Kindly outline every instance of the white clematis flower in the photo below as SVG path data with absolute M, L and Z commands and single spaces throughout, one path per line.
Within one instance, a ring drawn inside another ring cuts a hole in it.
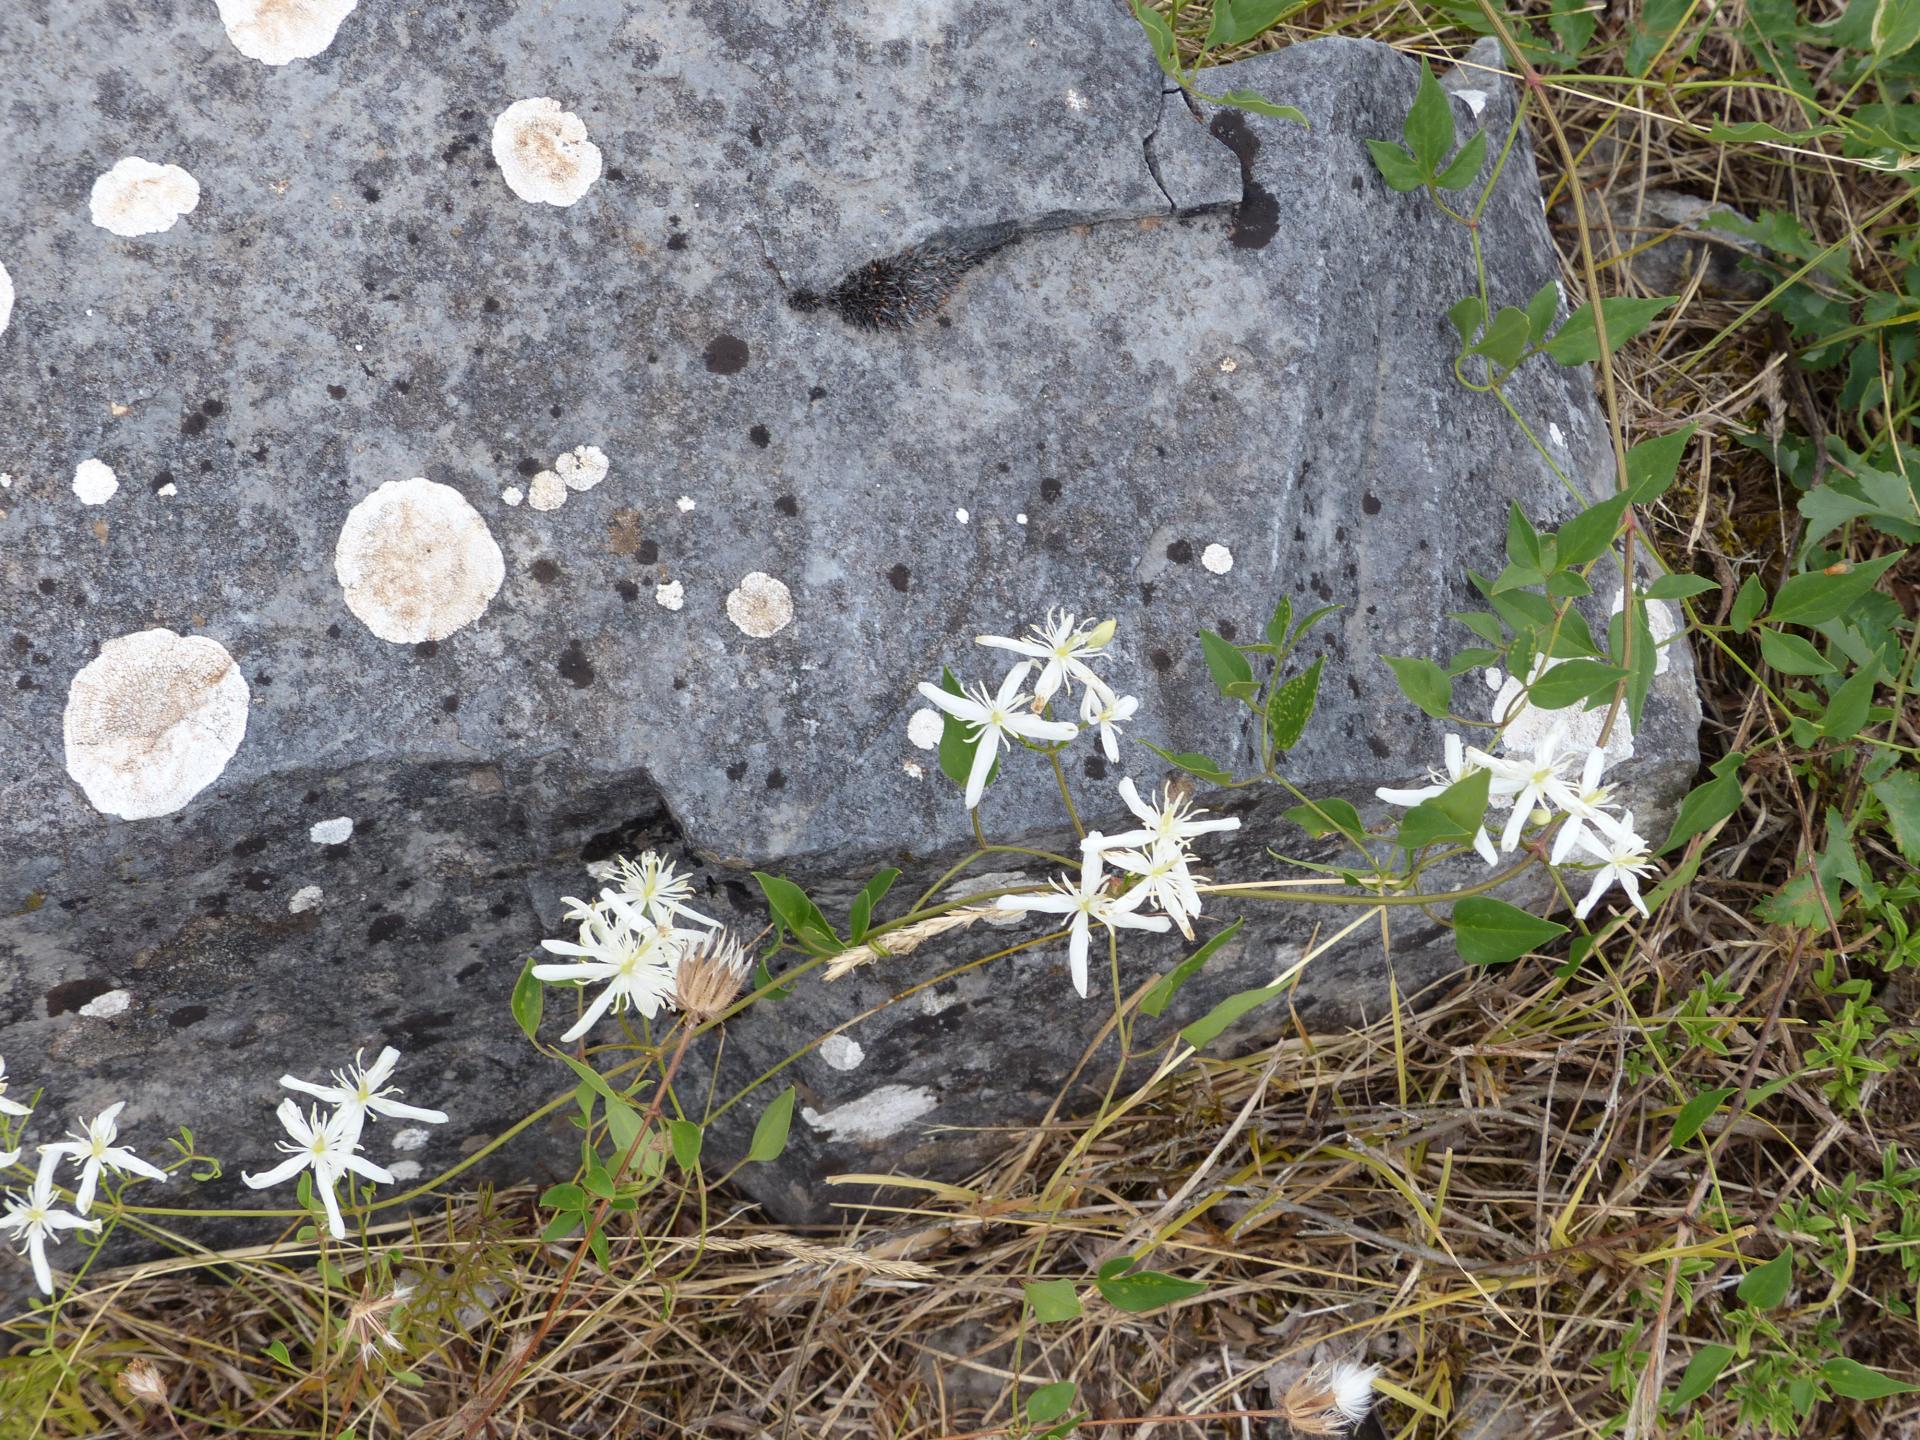
M 11 1195 L 9 1206 L 0 1217 L 0 1227 L 13 1231 L 15 1239 L 30 1260 L 36 1283 L 43 1294 L 53 1294 L 52 1274 L 46 1254 L 47 1241 L 59 1242 L 57 1232 L 70 1229 L 99 1230 L 101 1222 L 54 1208 L 53 1176 L 60 1156 L 43 1153 L 37 1174 L 24 1198 Z
M 71 1134 L 69 1139 L 39 1146 L 43 1156 L 71 1158 L 82 1167 L 80 1182 L 76 1189 L 75 1209 L 82 1215 L 89 1214 L 102 1167 L 163 1182 L 169 1178 L 164 1171 L 133 1154 L 131 1150 L 117 1145 L 117 1116 L 124 1107 L 125 1101 L 112 1104 L 85 1125 L 83 1134 Z
M 1089 686 L 1083 692 L 1080 708 L 1080 717 L 1084 725 L 1097 728 L 1101 746 L 1109 762 L 1117 764 L 1119 760 L 1120 725 L 1131 720 L 1141 703 L 1135 696 L 1120 696 Z
M 7 1083 L 4 1058 L 0 1058 L 0 1114 L 16 1116 L 24 1116 L 31 1113 L 30 1107 L 6 1098 Z
M 678 946 L 667 940 L 637 911 L 607 891 L 602 906 L 585 906 L 570 900 L 581 920 L 580 943 L 543 939 L 542 948 L 555 954 L 581 957 L 572 963 L 534 965 L 532 972 L 535 978 L 547 983 L 570 981 L 605 982 L 605 987 L 561 1039 L 568 1043 L 587 1033 L 609 1010 L 619 1011 L 630 1006 L 651 1020 L 673 993 Z
M 960 696 L 924 681 L 917 686 L 921 694 L 939 708 L 972 726 L 977 747 L 964 796 L 968 810 L 978 805 L 997 754 L 1014 737 L 1056 744 L 1071 739 L 1079 732 L 1074 724 L 1044 720 L 1022 705 L 1022 687 L 1032 663 L 1024 660 L 1012 668 L 993 697 L 989 697 L 983 686 Z
M 1633 831 L 1633 818 L 1630 810 L 1619 817 L 1617 833 L 1598 837 L 1587 833 L 1582 836 L 1581 848 L 1603 863 L 1595 874 L 1590 891 L 1575 909 L 1575 917 L 1584 920 L 1608 888 L 1617 884 L 1640 914 L 1650 917 L 1650 912 L 1640 893 L 1638 879 L 1652 868 L 1648 842 Z
M 1110 694 L 1109 686 L 1087 665 L 1086 659 L 1102 651 L 1112 639 L 1116 623 L 1110 620 L 1076 628 L 1075 615 L 1062 611 L 1049 611 L 1046 624 L 1030 627 L 1028 639 L 981 635 L 975 638 L 979 645 L 1008 650 L 1044 662 L 1035 686 L 1035 704 L 1043 705 L 1071 678 L 1095 690 Z
M 1375 792 L 1377 797 L 1387 803 L 1410 808 L 1442 794 L 1454 784 L 1486 768 L 1468 758 L 1469 753 L 1458 735 L 1447 734 L 1443 748 L 1445 769 L 1429 771 L 1429 784 L 1415 788 L 1379 787 Z M 1498 853 L 1484 825 L 1473 836 L 1473 847 L 1489 867 L 1498 865 Z M 1496 776 L 1490 784 L 1490 795 L 1513 793 L 1516 782 Z
M 672 929 L 682 916 L 710 928 L 721 928 L 721 922 L 695 910 L 685 903 L 692 892 L 691 878 L 676 873 L 674 865 L 656 852 L 646 851 L 637 863 L 623 857 L 614 864 L 613 875 L 619 897 L 643 911 L 656 926 Z
M 393 1072 L 401 1055 L 394 1047 L 382 1048 L 372 1066 L 361 1067 L 361 1051 L 356 1051 L 354 1065 L 333 1073 L 334 1084 L 330 1086 L 304 1081 L 290 1075 L 280 1077 L 281 1086 L 314 1096 L 336 1106 L 348 1119 L 350 1133 L 357 1139 L 370 1112 L 391 1117 L 412 1119 L 430 1123 L 444 1123 L 449 1118 L 444 1112 L 407 1105 L 388 1097 L 400 1093 L 397 1088 L 384 1084 Z
M 1141 824 L 1141 828 L 1103 839 L 1103 845 L 1111 849 L 1127 848 L 1168 843 L 1182 847 L 1201 834 L 1230 831 L 1240 828 L 1241 821 L 1236 817 L 1197 818 L 1210 812 L 1193 807 L 1189 798 L 1168 787 L 1162 789 L 1156 805 L 1143 800 L 1131 777 L 1120 780 L 1117 788 L 1122 799 Z
M 1170 839 L 1156 840 L 1148 851 L 1123 850 L 1106 852 L 1106 859 L 1116 867 L 1139 876 L 1141 880 L 1116 901 L 1119 907 L 1130 911 L 1150 902 L 1172 921 L 1186 939 L 1194 939 L 1191 921 L 1201 913 L 1201 902 L 1196 877 L 1189 870 L 1187 852 L 1179 841 Z
M 1512 759 L 1496 758 L 1476 748 L 1467 748 L 1466 758 L 1476 765 L 1491 771 L 1500 793 L 1514 795 L 1513 810 L 1501 836 L 1500 849 L 1509 853 L 1514 850 L 1534 809 L 1550 802 L 1549 786 L 1562 783 L 1564 769 L 1571 756 L 1563 752 L 1565 728 L 1557 726 L 1542 737 L 1532 756 Z
M 1110 927 L 1164 932 L 1171 923 L 1163 916 L 1140 915 L 1119 907 L 1106 892 L 1099 854 L 1089 852 L 1085 857 L 1077 886 L 1060 875 L 1051 880 L 1052 892 L 1044 895 L 1007 895 L 996 900 L 997 908 L 1014 912 L 1070 915 L 1069 934 L 1069 964 L 1072 981 L 1081 998 L 1089 994 L 1088 957 L 1091 925 L 1096 922 Z
M 1548 783 L 1546 796 L 1567 818 L 1556 836 L 1550 857 L 1552 863 L 1559 866 L 1592 832 L 1613 838 L 1622 822 L 1604 809 L 1612 800 L 1612 787 L 1599 783 L 1607 762 L 1606 751 L 1596 746 L 1589 750 L 1577 785 L 1561 779 Z
M 258 1175 L 243 1172 L 242 1181 L 251 1188 L 263 1189 L 290 1179 L 306 1168 L 312 1170 L 314 1187 L 323 1201 L 332 1238 L 344 1240 L 347 1236 L 334 1187 L 349 1170 L 384 1185 L 395 1183 L 392 1173 L 357 1154 L 358 1138 L 350 1129 L 351 1119 L 340 1110 L 323 1120 L 315 1110 L 304 1116 L 290 1097 L 282 1101 L 275 1113 L 293 1142 L 279 1141 L 275 1146 L 290 1157 L 268 1171 Z

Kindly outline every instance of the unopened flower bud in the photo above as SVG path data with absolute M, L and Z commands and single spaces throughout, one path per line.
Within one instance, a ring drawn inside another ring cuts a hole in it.
M 1105 648 L 1115 636 L 1118 621 L 1112 617 L 1102 622 L 1087 634 L 1086 645 L 1087 649 L 1096 651 Z

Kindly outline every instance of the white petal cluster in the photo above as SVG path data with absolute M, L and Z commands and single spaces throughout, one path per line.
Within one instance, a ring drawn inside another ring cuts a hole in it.
M 36 1176 L 25 1196 L 9 1193 L 7 1210 L 0 1214 L 0 1227 L 10 1231 L 30 1261 L 37 1286 L 43 1294 L 53 1294 L 53 1280 L 46 1252 L 48 1241 L 58 1242 L 58 1232 L 70 1229 L 99 1230 L 102 1223 L 59 1208 L 55 1204 L 54 1175 L 60 1155 L 44 1151 Z
M 334 1073 L 332 1085 L 317 1084 L 283 1074 L 281 1085 L 323 1100 L 334 1107 L 327 1115 L 312 1107 L 304 1114 L 292 1098 L 283 1099 L 275 1113 L 289 1139 L 276 1142 L 276 1148 L 289 1157 L 263 1174 L 243 1173 L 242 1179 L 250 1188 L 261 1189 L 290 1180 L 303 1171 L 311 1171 L 314 1189 L 321 1197 L 333 1239 L 347 1238 L 334 1187 L 350 1172 L 380 1184 L 393 1184 L 395 1175 L 360 1155 L 363 1126 L 373 1114 L 442 1124 L 448 1118 L 444 1112 L 407 1105 L 392 1098 L 399 1091 L 386 1084 L 401 1057 L 396 1049 L 384 1046 L 371 1066 L 361 1065 L 361 1052 L 356 1052 L 354 1064 Z
M 1650 844 L 1634 830 L 1632 812 L 1613 813 L 1613 789 L 1602 781 L 1610 756 L 1599 746 L 1570 746 L 1565 726 L 1556 726 L 1537 738 L 1530 753 L 1493 754 L 1464 744 L 1457 735 L 1446 736 L 1443 767 L 1431 772 L 1428 785 L 1412 788 L 1381 787 L 1374 793 L 1386 803 L 1411 807 L 1433 798 L 1465 778 L 1484 771 L 1490 774 L 1489 794 L 1496 805 L 1510 807 L 1496 848 L 1484 825 L 1474 835 L 1473 846 L 1488 866 L 1498 865 L 1500 853 L 1513 853 L 1530 829 L 1560 823 L 1549 854 L 1551 864 L 1598 862 L 1591 889 L 1574 912 L 1584 920 L 1608 889 L 1617 885 L 1642 915 L 1649 914 L 1637 882 L 1651 867 Z
M 118 1144 L 117 1117 L 125 1105 L 124 1100 L 109 1106 L 65 1140 L 39 1146 L 43 1168 L 68 1157 L 81 1167 L 80 1180 L 75 1193 L 75 1210 L 82 1215 L 89 1214 L 102 1168 L 163 1182 L 169 1178 L 164 1171 L 137 1156 L 128 1148 Z
M 553 954 L 572 958 L 563 963 L 536 964 L 533 977 L 547 983 L 575 981 L 603 986 L 561 1041 L 571 1042 L 586 1034 L 604 1015 L 632 1008 L 649 1020 L 676 1003 L 676 985 L 681 965 L 713 951 L 721 922 L 691 907 L 692 881 L 663 856 L 649 850 L 637 862 L 623 857 L 603 874 L 611 883 L 591 902 L 567 897 L 568 918 L 578 923 L 578 941 L 543 939 L 542 948 Z
M 1089 995 L 1088 956 L 1092 925 L 1161 932 L 1177 926 L 1186 938 L 1193 938 L 1192 922 L 1201 913 L 1200 876 L 1191 870 L 1192 841 L 1200 835 L 1238 829 L 1238 817 L 1209 817 L 1185 796 L 1169 789 L 1150 802 L 1142 798 L 1130 777 L 1119 782 L 1119 795 L 1141 825 L 1111 837 L 1095 830 L 1083 837 L 1081 870 L 1077 882 L 1064 875 L 1055 878 L 1046 894 L 1002 896 L 995 905 L 1011 912 L 1069 915 L 1069 969 L 1075 988 L 1082 997 Z

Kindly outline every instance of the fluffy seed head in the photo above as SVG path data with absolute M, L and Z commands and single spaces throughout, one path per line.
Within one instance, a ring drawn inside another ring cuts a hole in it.
M 168 1400 L 168 1387 L 157 1366 L 149 1359 L 142 1357 L 134 1360 L 122 1373 L 121 1379 L 128 1393 L 135 1398 L 150 1404 L 165 1406 Z
M 675 969 L 675 1003 L 693 1024 L 701 1024 L 720 1016 L 738 996 L 751 966 L 751 959 L 740 944 L 726 931 L 717 930 L 705 933 L 684 952 Z

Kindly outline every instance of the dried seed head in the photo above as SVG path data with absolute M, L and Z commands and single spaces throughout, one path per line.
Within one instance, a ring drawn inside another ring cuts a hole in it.
M 860 945 L 839 953 L 829 960 L 825 975 L 827 981 L 837 980 L 854 970 L 883 956 L 894 957 L 909 954 L 927 940 L 956 929 L 964 929 L 983 919 L 1003 918 L 1004 914 L 991 905 L 981 905 L 947 912 L 891 932 L 878 941 Z
M 158 1367 L 149 1359 L 142 1357 L 134 1360 L 122 1373 L 121 1378 L 127 1392 L 133 1397 L 144 1402 L 165 1407 L 168 1402 L 168 1387 Z
M 677 964 L 675 972 L 675 1004 L 696 1025 L 720 1016 L 738 996 L 751 967 L 751 959 L 741 945 L 725 930 L 709 932 L 688 948 Z
M 1278 1405 L 1288 1426 L 1299 1436 L 1341 1436 L 1364 1419 L 1372 1403 L 1374 1378 L 1379 1374 L 1379 1366 L 1365 1366 L 1343 1361 L 1332 1364 L 1318 1363 L 1303 1373 L 1286 1389 Z
M 362 1363 L 369 1362 L 383 1349 L 400 1349 L 400 1343 L 391 1330 L 387 1317 L 409 1299 L 415 1287 L 409 1282 L 401 1282 L 391 1292 L 376 1295 L 370 1280 L 349 1309 L 343 1328 L 346 1341 L 358 1346 Z

